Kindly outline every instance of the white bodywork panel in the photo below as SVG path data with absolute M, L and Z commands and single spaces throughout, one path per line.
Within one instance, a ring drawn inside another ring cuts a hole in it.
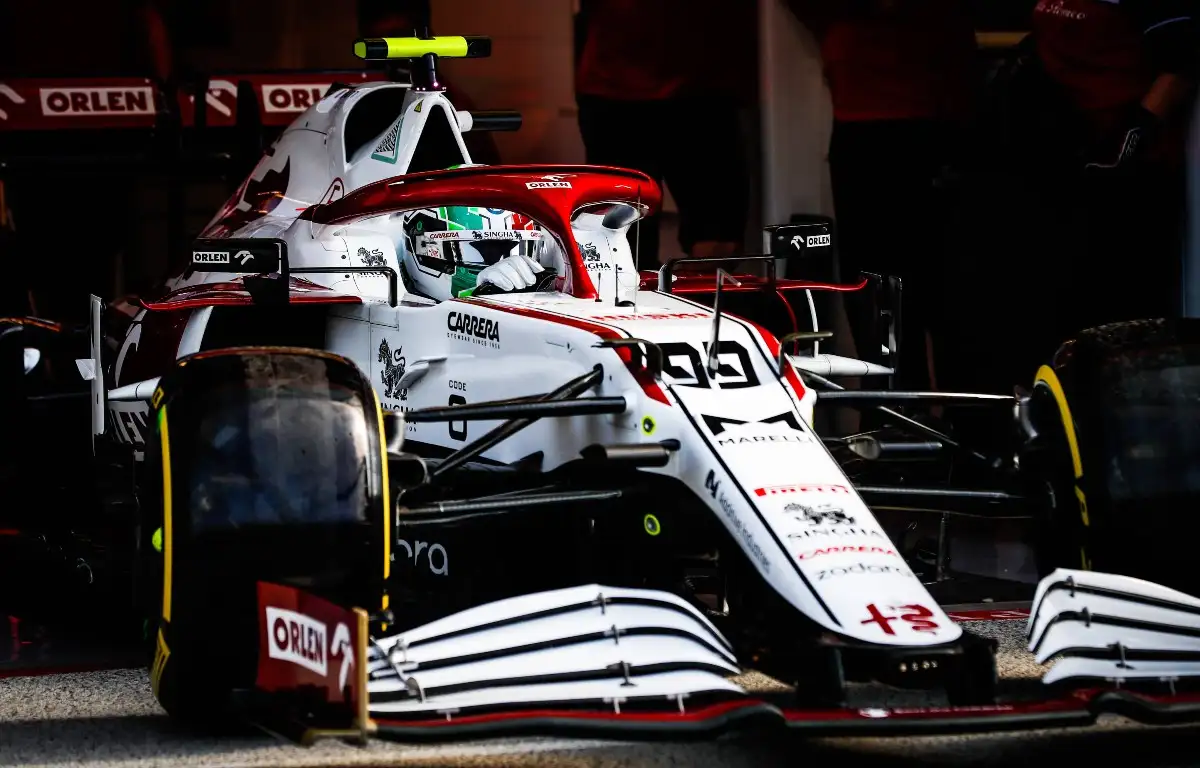
M 1098 572 L 1059 569 L 1040 582 L 1029 622 L 1029 647 L 1039 663 L 1055 662 L 1043 679 L 1046 684 L 1074 678 L 1096 678 L 1108 680 L 1142 679 L 1165 680 L 1200 676 L 1200 599 L 1144 580 Z

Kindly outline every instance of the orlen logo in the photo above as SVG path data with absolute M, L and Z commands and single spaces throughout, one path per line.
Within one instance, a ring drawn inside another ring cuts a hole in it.
M 798 554 L 798 559 L 803 560 L 810 559 L 824 555 L 835 554 L 846 554 L 850 553 L 859 554 L 880 554 L 890 556 L 898 556 L 894 550 L 876 546 L 837 546 L 835 547 L 822 548 Z
M 525 183 L 528 189 L 572 189 L 571 182 L 563 180 L 561 175 L 553 174 L 555 175 L 547 175 L 542 177 L 543 181 L 533 181 Z
M 281 84 L 279 85 L 263 85 L 264 111 L 272 113 L 299 113 L 321 100 L 324 91 L 328 89 L 329 84 Z
M 148 87 L 125 88 L 99 87 L 89 88 L 39 88 L 42 114 L 46 116 L 73 116 L 95 114 L 118 114 L 151 115 L 155 113 L 152 89 Z
M 839 485 L 780 485 L 753 489 L 754 493 L 760 497 L 774 495 L 798 493 L 831 493 L 850 494 L 849 490 L 845 486 Z
M 267 606 L 265 610 L 269 636 L 268 649 L 270 658 L 291 662 L 324 677 L 327 673 L 327 629 L 324 623 L 305 615 L 288 610 Z
M 207 252 L 193 251 L 193 264 L 230 264 L 230 254 L 227 252 Z

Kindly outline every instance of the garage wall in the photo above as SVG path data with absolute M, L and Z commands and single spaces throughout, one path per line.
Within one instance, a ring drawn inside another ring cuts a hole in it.
M 486 35 L 493 38 L 493 55 L 488 60 L 449 60 L 441 65 L 451 85 L 467 94 L 477 110 L 516 109 L 524 115 L 521 131 L 494 134 L 504 161 L 512 163 L 548 162 L 553 163 L 576 163 L 584 160 L 584 150 L 577 126 L 573 84 L 573 0 L 507 0 L 482 4 L 476 0 L 431 0 L 432 25 L 437 35 Z
M 833 214 L 827 162 L 827 154 L 832 116 L 829 94 L 823 80 L 819 51 L 814 39 L 780 0 L 761 0 L 759 4 L 761 114 L 763 171 L 763 221 L 773 223 L 785 223 L 793 212 Z

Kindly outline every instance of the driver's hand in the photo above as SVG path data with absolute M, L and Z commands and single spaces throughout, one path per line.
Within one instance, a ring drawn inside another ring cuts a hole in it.
M 516 254 L 503 258 L 495 264 L 483 269 L 477 276 L 477 285 L 490 283 L 506 291 L 521 290 L 533 286 L 537 281 L 537 273 L 545 271 L 544 267 L 529 256 L 522 254 Z

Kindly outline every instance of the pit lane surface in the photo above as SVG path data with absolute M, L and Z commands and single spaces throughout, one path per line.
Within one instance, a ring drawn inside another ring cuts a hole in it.
M 1094 728 L 937 737 L 806 739 L 793 735 L 746 735 L 699 743 L 644 743 L 551 739 L 497 739 L 445 745 L 414 746 L 377 741 L 364 748 L 328 741 L 306 749 L 254 734 L 201 738 L 173 729 L 151 696 L 145 670 L 113 670 L 0 679 L 0 765 L 101 766 L 108 768 L 159 765 L 208 766 L 567 766 L 798 766 L 839 766 L 995 765 L 1064 763 L 1083 765 L 1123 760 L 1141 766 L 1194 765 L 1200 727 L 1189 726 L 1148 730 L 1117 717 L 1106 717 Z M 1023 649 L 1024 620 L 966 622 L 967 627 L 1000 640 L 1000 666 L 1003 677 L 1038 677 L 1042 670 Z M 780 684 L 758 675 L 746 675 L 742 682 L 750 689 L 772 689 Z

